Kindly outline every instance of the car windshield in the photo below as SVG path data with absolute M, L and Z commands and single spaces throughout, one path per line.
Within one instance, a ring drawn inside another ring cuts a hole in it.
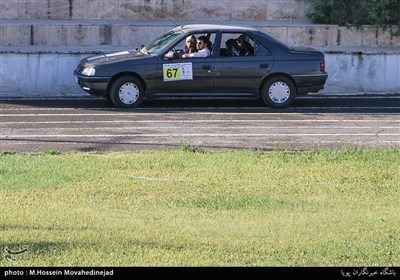
M 154 41 L 146 47 L 143 50 L 149 54 L 157 54 L 165 49 L 166 45 L 167 46 L 183 33 L 182 31 L 171 31 L 161 36 Z

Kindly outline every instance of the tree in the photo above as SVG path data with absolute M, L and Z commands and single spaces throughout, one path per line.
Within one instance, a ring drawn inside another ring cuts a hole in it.
M 308 4 L 310 8 L 306 13 L 306 15 L 312 23 L 335 24 L 347 26 L 352 25 L 360 26 L 361 25 L 374 25 L 384 29 L 389 25 L 397 25 L 399 29 L 396 35 L 400 35 L 400 0 L 299 0 Z

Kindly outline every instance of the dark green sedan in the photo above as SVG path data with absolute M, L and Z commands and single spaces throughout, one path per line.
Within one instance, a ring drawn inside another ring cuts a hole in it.
M 325 61 L 323 52 L 309 48 L 290 47 L 264 32 L 253 28 L 233 26 L 200 24 L 196 25 L 187 25 L 176 27 L 160 37 L 150 44 L 137 49 L 93 56 L 81 60 L 74 73 L 81 88 L 90 94 L 109 98 L 116 107 L 131 108 L 139 106 L 144 99 L 167 98 L 213 97 L 218 98 L 261 98 L 269 106 L 277 108 L 287 107 L 292 103 L 296 96 L 318 91 L 324 88 L 328 75 L 325 71 Z

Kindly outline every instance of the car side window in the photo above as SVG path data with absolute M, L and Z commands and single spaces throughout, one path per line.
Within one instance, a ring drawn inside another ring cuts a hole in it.
M 177 53 L 181 56 L 184 54 L 188 54 L 198 52 L 199 50 L 197 44 L 198 38 L 205 36 L 208 38 L 210 44 L 209 44 L 208 48 L 212 56 L 213 47 L 213 43 L 215 40 L 216 35 L 217 34 L 209 32 L 211 33 L 197 33 L 188 35 L 177 44 L 174 48 Z
M 255 41 L 250 36 L 245 33 L 231 33 L 222 33 L 221 39 L 220 50 L 220 56 L 226 57 L 243 56 L 255 56 Z
M 255 42 L 255 48 L 254 46 L 255 51 L 255 55 L 258 56 L 266 56 L 271 55 L 271 51 L 269 50 L 260 43 L 256 41 Z

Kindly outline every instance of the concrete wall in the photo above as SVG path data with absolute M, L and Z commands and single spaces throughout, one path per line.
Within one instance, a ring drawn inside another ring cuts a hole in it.
M 162 20 L 166 19 L 195 20 L 223 19 L 228 20 L 245 20 L 304 19 L 304 3 L 294 0 L 183 0 L 2 0 L 0 3 L 0 19 L 51 19 L 74 20 L 78 19 L 143 20 Z
M 9 53 L 1 55 L 0 76 L 1 76 L 0 85 L 0 97 L 52 97 L 69 96 L 84 95 L 80 90 L 75 81 L 72 73 L 81 58 L 85 55 L 73 54 L 51 54 L 47 53 L 41 54 L 16 54 Z
M 204 21 L 176 21 L 168 20 L 148 21 L 78 20 L 69 21 L 65 20 L 8 20 L 0 23 L 0 45 L 9 46 L 27 45 L 68 46 L 87 46 L 110 45 L 116 46 L 125 45 L 135 46 L 148 43 L 156 37 L 178 25 L 190 23 L 204 23 Z M 395 27 L 389 27 L 385 30 L 369 26 L 364 26 L 357 28 L 340 27 L 336 25 L 311 25 L 305 22 L 291 21 L 229 21 L 215 20 L 207 22 L 240 25 L 246 25 L 258 28 L 271 34 L 290 45 L 304 46 L 324 46 L 328 47 L 343 46 L 381 46 L 400 47 L 400 36 L 392 35 L 399 29 Z
M 72 51 L 68 53 L 35 51 L 30 53 L 13 53 L 9 52 L 0 54 L 1 60 L 0 74 L 1 78 L 0 89 L 1 97 L 63 97 L 88 96 L 77 84 L 73 75 L 74 70 L 82 58 L 92 54 L 79 51 Z M 400 51 L 384 51 L 380 53 L 373 52 L 367 53 L 360 53 L 352 51 L 340 52 L 326 50 L 326 67 L 329 77 L 324 90 L 318 93 L 324 94 L 347 93 L 400 93 Z
M 114 0 L 0 0 L 0 97 L 7 96 L 31 97 L 40 96 L 50 97 L 65 96 L 86 96 L 75 83 L 72 72 L 81 58 L 99 51 L 107 51 L 132 48 L 149 42 L 159 35 L 180 24 L 195 23 L 222 23 L 256 27 L 273 35 L 290 45 L 315 47 L 326 50 L 327 71 L 330 75 L 323 93 L 356 92 L 385 92 L 400 93 L 399 75 L 400 37 L 392 35 L 399 29 L 393 27 L 383 30 L 368 26 L 357 28 L 340 27 L 336 25 L 310 25 L 305 16 L 306 6 L 299 0 Z
M 395 50 L 378 52 L 376 51 L 363 53 L 357 52 L 346 52 L 328 51 L 326 55 L 326 70 L 329 75 L 325 89 L 320 92 L 325 94 L 336 93 L 395 93 L 400 94 L 400 50 Z

